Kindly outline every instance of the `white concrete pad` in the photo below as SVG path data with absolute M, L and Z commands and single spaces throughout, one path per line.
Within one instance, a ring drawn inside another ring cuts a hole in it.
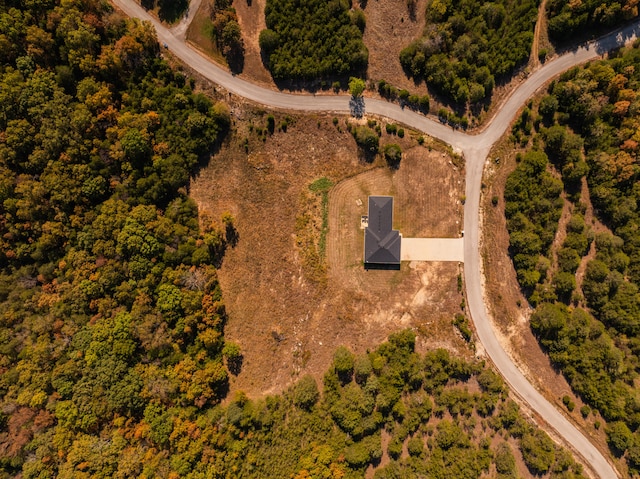
M 401 246 L 401 261 L 449 261 L 464 262 L 464 238 L 404 238 L 403 236 Z

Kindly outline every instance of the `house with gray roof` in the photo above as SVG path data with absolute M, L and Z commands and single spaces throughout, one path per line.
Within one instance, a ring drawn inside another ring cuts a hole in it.
M 365 268 L 370 269 L 382 268 L 387 269 L 399 269 L 401 258 L 401 236 L 398 230 L 393 230 L 393 197 L 389 196 L 369 196 L 368 211 L 368 223 L 365 229 L 364 254 L 364 262 Z

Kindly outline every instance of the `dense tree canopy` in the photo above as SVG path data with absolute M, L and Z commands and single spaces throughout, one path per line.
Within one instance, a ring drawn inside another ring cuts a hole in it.
M 576 392 L 594 409 L 613 424 L 607 429 L 609 444 L 615 454 L 624 456 L 633 471 L 640 471 L 640 409 L 636 379 L 640 370 L 640 244 L 637 233 L 640 222 L 638 204 L 640 200 L 638 156 L 640 115 L 638 91 L 640 87 L 640 49 L 637 41 L 632 48 L 623 49 L 609 58 L 567 72 L 549 86 L 548 94 L 541 99 L 537 111 L 531 112 L 539 136 L 532 142 L 545 150 L 528 152 L 507 182 L 505 197 L 513 258 L 521 285 L 536 308 L 531 319 L 531 327 L 555 364 L 559 366 Z M 573 212 L 563 230 L 564 239 L 553 254 L 549 247 L 560 218 L 557 212 L 550 218 L 531 194 L 540 188 L 523 169 L 531 155 L 548 157 L 549 162 L 540 174 L 554 179 L 554 197 L 563 189 Z M 593 225 L 585 221 L 587 205 L 582 196 L 584 179 L 588 187 L 594 215 L 606 228 L 595 234 L 591 229 Z M 545 231 L 552 235 L 544 237 L 535 231 Z M 583 275 L 576 274 L 582 264 Z
M 425 80 L 428 86 L 463 107 L 469 103 L 474 104 L 491 97 L 496 78 L 508 76 L 529 57 L 538 2 L 531 0 L 522 1 L 510 0 L 500 0 L 488 3 L 475 0 L 452 1 L 448 0 L 433 0 L 428 3 L 426 16 L 427 23 L 421 37 L 402 50 L 400 54 L 400 62 L 406 73 L 416 80 Z
M 206 159 L 229 125 L 226 107 L 192 91 L 182 74 L 173 71 L 160 59 L 158 44 L 151 25 L 113 15 L 102 2 L 59 2 L 5 2 L 0 5 L 0 111 L 0 337 L 0 391 L 2 410 L 0 437 L 0 477 L 106 477 L 138 475 L 148 465 L 123 445 L 118 428 L 147 423 L 144 434 L 152 444 L 167 445 L 172 428 L 168 409 L 216 404 L 227 392 L 227 373 L 221 359 L 224 310 L 213 264 L 225 249 L 222 236 L 214 229 L 199 230 L 196 206 L 184 190 L 200 159 Z
M 364 27 L 364 16 L 361 11 L 350 11 L 350 4 L 344 0 L 310 0 L 303 2 L 288 0 L 268 0 L 265 11 L 267 29 L 261 32 L 259 40 L 262 53 L 275 80 L 310 80 L 340 77 L 366 72 L 368 60 L 368 51 L 362 40 L 362 31 Z
M 634 0 L 615 1 L 611 0 L 585 0 L 578 2 L 567 0 L 549 0 L 547 4 L 547 13 L 549 20 L 548 26 L 549 34 L 554 40 L 566 40 L 577 34 L 593 33 L 605 28 L 610 28 L 638 15 L 638 2 Z
M 509 452 L 535 430 L 507 398 L 502 380 L 481 363 L 467 363 L 440 349 L 421 356 L 415 352 L 415 335 L 409 331 L 398 333 L 372 352 L 358 356 L 340 347 L 321 388 L 313 377 L 305 376 L 283 394 L 252 401 L 240 392 L 221 405 L 228 392 L 228 375 L 241 367 L 242 350 L 223 338 L 225 311 L 214 265 L 222 260 L 234 219 L 226 214 L 219 229 L 203 216 L 201 228 L 197 208 L 186 192 L 189 178 L 222 139 L 230 123 L 227 107 L 193 91 L 186 77 L 163 62 L 151 25 L 116 15 L 106 3 L 89 0 L 0 2 L 0 355 L 0 478 L 99 478 L 160 477 L 198 479 L 205 477 L 362 477 L 368 464 L 378 464 L 385 453 L 394 460 L 375 474 L 391 478 L 395 473 L 477 478 L 492 467 L 493 447 L 487 431 L 508 429 L 514 440 L 498 439 L 502 470 L 509 470 Z M 531 450 L 527 467 L 539 469 L 540 456 L 549 463 L 549 450 Z M 554 461 L 554 468 L 581 477 L 580 468 L 570 461 Z M 388 448 L 382 447 L 382 428 L 393 438 Z M 412 457 L 401 458 L 405 441 Z M 488 424 L 477 428 L 479 416 Z

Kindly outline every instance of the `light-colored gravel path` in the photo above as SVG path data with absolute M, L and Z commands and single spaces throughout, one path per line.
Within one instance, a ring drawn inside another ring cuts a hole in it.
M 464 242 L 463 238 L 403 238 L 401 242 L 401 261 L 449 261 L 464 262 Z

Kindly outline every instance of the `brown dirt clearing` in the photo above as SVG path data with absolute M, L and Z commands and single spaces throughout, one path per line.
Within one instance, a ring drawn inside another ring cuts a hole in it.
M 415 8 L 415 18 L 410 18 L 406 0 L 368 0 L 364 10 L 366 17 L 366 26 L 363 37 L 365 44 L 369 50 L 369 66 L 367 74 L 368 78 L 377 81 L 383 79 L 400 89 L 404 88 L 414 93 L 422 95 L 427 93 L 427 89 L 424 83 L 417 85 L 405 75 L 400 64 L 399 57 L 400 51 L 422 35 L 425 24 L 425 17 L 427 0 L 417 0 Z
M 328 114 L 288 118 L 287 132 L 277 131 L 272 135 L 265 134 L 267 112 L 237 113 L 234 135 L 191 183 L 191 194 L 202 212 L 219 219 L 226 210 L 232 213 L 239 236 L 238 246 L 227 250 L 219 276 L 229 317 L 225 332 L 226 337 L 240 344 L 244 355 L 243 371 L 231 381 L 232 390 L 240 389 L 253 396 L 281 392 L 303 374 L 310 373 L 319 379 L 330 365 L 335 348 L 344 344 L 358 354 L 385 341 L 389 333 L 411 326 L 418 332 L 418 350 L 444 347 L 469 357 L 474 354 L 451 324 L 454 314 L 460 311 L 461 294 L 457 290 L 457 278 L 460 271 L 457 263 L 404 264 L 399 272 L 365 270 L 355 264 L 362 237 L 357 211 L 357 223 L 344 230 L 353 242 L 348 264 L 327 261 L 330 267 L 306 264 L 305 244 L 300 242 L 300 217 L 321 215 L 321 209 L 311 200 L 309 185 L 319 178 L 326 177 L 335 182 L 347 178 L 335 190 L 349 190 L 345 185 L 361 183 L 360 174 L 369 181 L 370 188 L 380 193 L 393 192 L 398 199 L 396 227 L 415 234 L 454 235 L 459 227 L 454 221 L 461 221 L 461 207 L 457 202 L 464 188 L 464 173 L 454 168 L 445 149 L 433 144 L 432 149 L 418 145 L 411 131 L 402 139 L 383 134 L 380 143 L 398 142 L 406 153 L 397 172 L 388 172 L 380 158 L 372 165 L 360 160 L 354 140 L 345 130 L 343 119 L 336 128 Z M 340 234 L 331 223 L 327 251 L 332 252 L 333 242 Z M 286 119 L 286 115 L 276 113 L 276 126 Z M 311 224 L 323 223 L 317 216 Z M 337 211 L 331 201 L 330 211 Z

